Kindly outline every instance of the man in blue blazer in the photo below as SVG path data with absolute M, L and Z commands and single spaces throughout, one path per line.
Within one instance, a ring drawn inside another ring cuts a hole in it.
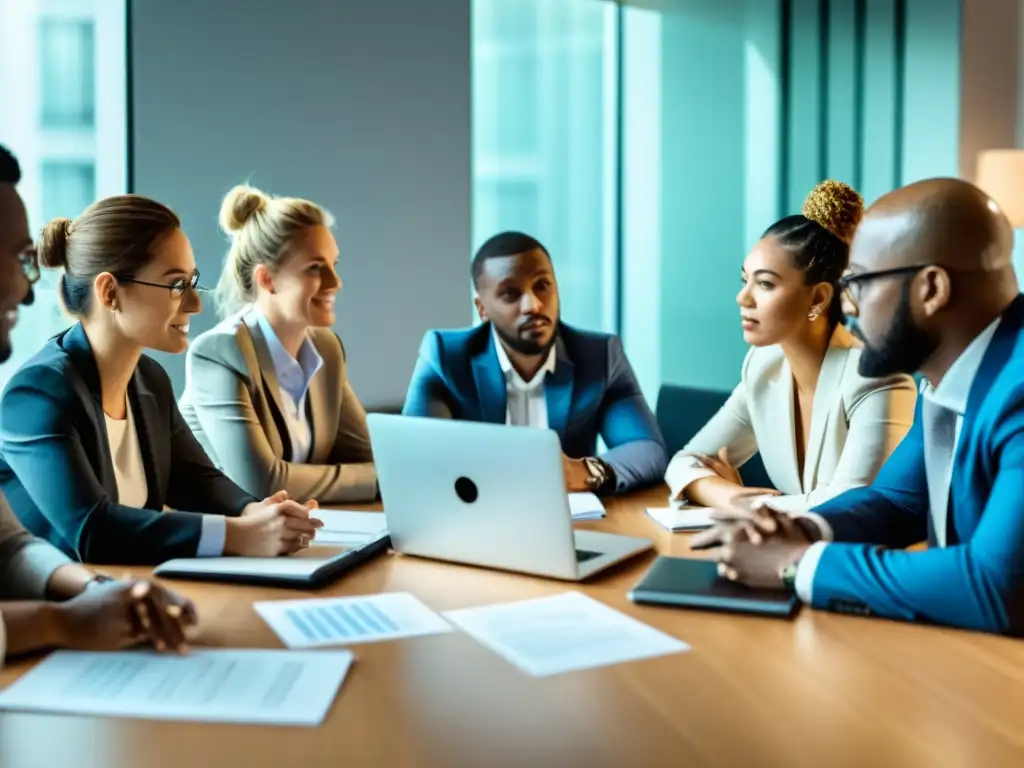
M 859 371 L 867 377 L 917 369 L 925 376 L 914 426 L 869 487 L 852 490 L 794 519 L 764 509 L 705 538 L 724 538 L 720 570 L 726 577 L 759 587 L 791 583 L 804 601 L 820 608 L 1016 635 L 1024 634 L 1024 296 L 1020 295 L 1011 260 L 1014 233 L 1007 218 L 985 193 L 962 180 L 936 179 L 913 184 L 883 197 L 868 210 L 851 246 L 851 271 L 843 281 L 865 342 Z M 930 546 L 922 552 L 903 549 L 925 539 Z
M 661 480 L 668 463 L 667 448 L 616 335 L 578 330 L 560 322 L 558 290 L 550 255 L 536 239 L 518 232 L 504 232 L 489 239 L 475 255 L 472 264 L 476 308 L 483 323 L 475 328 L 427 332 L 422 342 L 403 410 L 404 415 L 462 419 L 556 430 L 561 440 L 567 488 L 571 491 L 619 492 Z M 599 434 L 609 450 L 599 457 L 595 455 Z

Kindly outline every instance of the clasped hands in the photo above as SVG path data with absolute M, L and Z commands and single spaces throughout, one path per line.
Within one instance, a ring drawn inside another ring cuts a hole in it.
M 750 498 L 746 506 L 738 502 L 729 508 L 712 510 L 711 517 L 717 522 L 713 527 L 694 536 L 690 543 L 692 549 L 717 548 L 714 553 L 718 562 L 718 573 L 723 578 L 755 588 L 780 588 L 784 586 L 783 572 L 788 566 L 798 563 L 808 548 L 818 537 L 811 529 L 784 512 L 771 508 L 771 497 L 759 496 Z
M 774 489 L 744 487 L 739 472 L 729 461 L 726 449 L 722 448 L 716 456 L 697 455 L 701 464 L 736 487 L 726 506 L 712 510 L 711 517 L 717 522 L 712 528 L 693 537 L 690 548 L 703 549 L 717 547 L 718 570 L 721 577 L 752 587 L 763 588 L 779 588 L 783 586 L 783 572 L 786 567 L 797 562 L 815 539 L 812 533 L 786 513 L 772 508 L 772 497 L 780 494 Z
M 272 557 L 283 554 L 290 554 L 307 547 L 315 536 L 317 529 L 323 526 L 322 521 L 311 516 L 310 512 L 318 508 L 316 500 L 308 500 L 303 504 L 289 498 L 287 492 L 282 490 L 271 496 L 247 506 L 239 518 L 229 518 L 225 544 L 225 554 L 258 557 Z

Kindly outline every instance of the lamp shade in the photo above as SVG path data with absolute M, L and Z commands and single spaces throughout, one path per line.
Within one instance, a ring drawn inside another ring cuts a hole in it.
M 976 179 L 974 183 L 998 203 L 1014 227 L 1024 227 L 1024 150 L 1010 149 L 985 150 L 978 155 Z

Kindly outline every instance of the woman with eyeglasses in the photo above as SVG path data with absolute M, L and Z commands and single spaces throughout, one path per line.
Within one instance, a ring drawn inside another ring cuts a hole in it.
M 147 349 L 178 354 L 187 348 L 190 317 L 202 310 L 193 251 L 176 215 L 164 205 L 141 196 L 127 195 L 104 199 L 87 208 L 77 220 L 55 219 L 46 226 L 37 249 L 42 266 L 63 269 L 58 291 L 64 307 L 78 322 L 53 338 L 14 375 L 0 399 L 0 488 L 25 527 L 72 557 L 91 563 L 154 564 L 170 558 L 223 555 L 273 556 L 306 547 L 320 523 L 309 516 L 311 504 L 302 505 L 280 493 L 260 500 L 240 488 L 213 466 L 179 413 L 167 373 L 142 352 Z
M 247 491 L 259 495 L 280 487 L 295 497 L 313 497 L 324 503 L 368 501 L 376 497 L 377 485 L 364 408 L 348 380 L 345 349 L 332 327 L 335 320 L 334 302 L 342 284 L 336 270 L 340 250 L 331 231 L 332 215 L 315 203 L 300 198 L 270 196 L 244 184 L 231 190 L 223 201 L 219 220 L 231 243 L 217 291 L 218 308 L 225 320 L 196 339 L 187 354 L 185 391 L 179 406 L 195 434 L 224 472 Z
M 861 345 L 844 326 L 843 302 L 850 303 L 840 286 L 849 261 L 849 244 L 864 211 L 861 196 L 846 184 L 829 180 L 816 186 L 804 203 L 802 214 L 785 217 L 769 227 L 747 257 L 741 271 L 742 286 L 737 297 L 744 339 L 752 348 L 744 360 L 740 382 L 719 411 L 671 461 L 665 476 L 672 498 L 699 506 L 746 509 L 757 496 L 772 494 L 772 506 L 782 511 L 803 511 L 850 488 L 870 484 L 884 462 L 910 429 L 917 398 L 912 378 L 900 375 L 877 379 L 866 378 L 857 371 Z M 738 469 L 758 452 L 774 488 L 745 488 Z

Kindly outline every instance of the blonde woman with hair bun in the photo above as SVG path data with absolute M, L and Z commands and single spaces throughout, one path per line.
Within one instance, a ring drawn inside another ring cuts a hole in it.
M 736 298 L 744 339 L 751 347 L 742 366 L 741 381 L 720 410 L 671 461 L 665 475 L 672 499 L 700 506 L 746 509 L 760 496 L 772 495 L 772 506 L 780 511 L 801 512 L 850 488 L 870 484 L 881 467 L 912 426 L 917 393 L 913 380 L 905 374 L 870 380 L 857 373 L 862 344 L 845 328 L 839 280 L 848 268 L 850 243 L 864 211 L 860 194 L 842 182 L 827 180 L 817 185 L 807 197 L 801 214 L 788 216 L 770 226 L 746 258 L 740 271 L 741 287 Z M 745 488 L 738 468 L 759 453 L 773 488 Z
M 348 381 L 344 346 L 333 330 L 335 298 L 343 285 L 337 271 L 339 249 L 332 232 L 333 216 L 316 203 L 294 197 L 274 197 L 248 185 L 238 185 L 225 196 L 219 220 L 231 243 L 215 295 L 222 322 L 194 340 L 187 354 L 185 391 L 179 403 L 183 414 L 199 441 L 222 470 L 250 493 L 260 494 L 280 487 L 296 498 L 314 498 L 323 503 L 368 501 L 377 497 L 377 484 L 364 409 Z

